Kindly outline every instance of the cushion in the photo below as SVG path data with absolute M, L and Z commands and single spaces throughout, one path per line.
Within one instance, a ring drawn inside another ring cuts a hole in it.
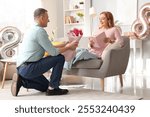
M 102 63 L 102 59 L 91 59 L 87 60 L 81 60 L 77 62 L 74 64 L 73 64 L 72 68 L 76 68 L 87 69 L 94 69 L 92 68 L 99 69 L 101 67 Z

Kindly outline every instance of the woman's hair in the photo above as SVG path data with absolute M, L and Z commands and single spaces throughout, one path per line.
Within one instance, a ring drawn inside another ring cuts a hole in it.
M 103 11 L 105 12 L 101 12 L 100 15 L 103 14 L 105 15 L 107 19 L 108 25 L 109 28 L 114 27 L 114 19 L 112 13 L 107 11 Z
M 37 8 L 34 12 L 34 18 L 38 17 L 46 13 L 48 11 L 45 9 L 41 8 Z

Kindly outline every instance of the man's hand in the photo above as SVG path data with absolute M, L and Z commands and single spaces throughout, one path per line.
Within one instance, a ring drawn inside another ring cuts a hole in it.
M 69 48 L 68 49 L 74 50 L 78 47 L 78 43 L 80 42 L 74 41 L 67 43 L 65 47 Z
M 57 41 L 59 42 L 52 42 L 53 46 L 57 48 L 61 48 L 65 46 L 66 44 L 66 42 L 61 42 Z

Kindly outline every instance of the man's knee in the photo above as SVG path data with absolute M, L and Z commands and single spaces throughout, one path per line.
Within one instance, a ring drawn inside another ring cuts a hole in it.
M 65 59 L 64 55 L 60 54 L 58 55 L 59 59 L 62 59 L 60 60 L 65 61 Z

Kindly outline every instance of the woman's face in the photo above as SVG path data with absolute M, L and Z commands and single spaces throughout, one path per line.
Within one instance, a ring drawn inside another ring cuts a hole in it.
M 100 27 L 103 28 L 107 28 L 108 27 L 108 23 L 107 18 L 105 14 L 100 14 L 99 20 L 100 22 Z

